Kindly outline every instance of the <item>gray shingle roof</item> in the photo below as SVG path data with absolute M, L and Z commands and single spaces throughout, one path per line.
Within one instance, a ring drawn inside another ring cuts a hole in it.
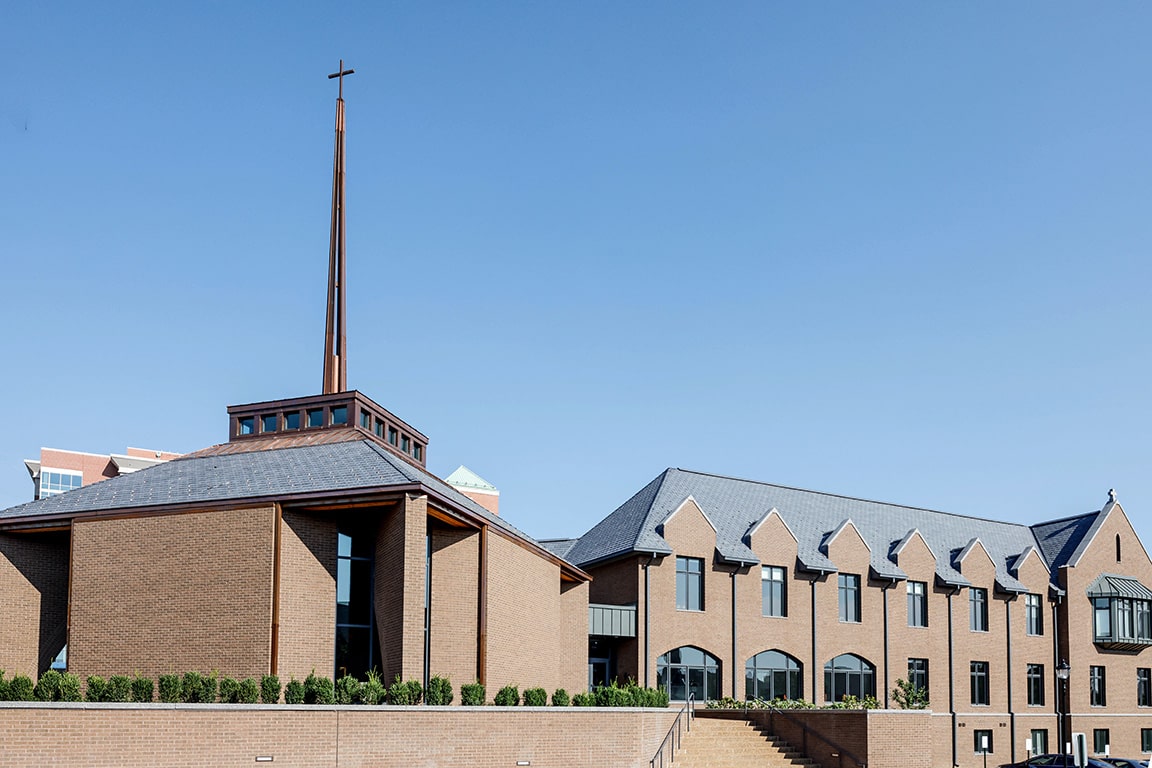
M 498 527 L 534 543 L 533 539 L 426 471 L 403 460 L 367 439 L 351 441 L 218 455 L 184 457 L 47 498 L 0 510 L 0 523 L 24 517 L 72 514 L 227 501 L 247 502 L 299 494 L 357 490 L 374 491 L 418 482 Z
M 937 558 L 936 575 L 941 582 L 962 585 L 968 583 L 957 568 L 961 555 L 978 540 L 995 561 L 997 584 L 1006 591 L 1026 591 L 1012 571 L 1018 557 L 1033 546 L 1051 563 L 1054 559 L 1049 550 L 1061 541 L 1055 530 L 1042 539 L 1028 526 L 887 503 L 871 501 L 680 469 L 668 469 L 585 534 L 566 556 L 583 567 L 633 553 L 672 554 L 672 549 L 660 534 L 660 523 L 691 495 L 717 528 L 717 550 L 721 559 L 731 562 L 760 562 L 748 547 L 748 532 L 774 509 L 798 539 L 798 558 L 803 569 L 831 572 L 839 569 L 827 556 L 827 541 L 850 521 L 871 549 L 871 566 L 878 577 L 900 579 L 907 577 L 891 556 L 915 528 Z M 1067 536 L 1076 539 L 1074 530 Z

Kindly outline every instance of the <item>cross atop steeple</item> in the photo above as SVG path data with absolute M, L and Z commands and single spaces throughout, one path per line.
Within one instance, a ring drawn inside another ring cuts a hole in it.
M 345 281 L 345 130 L 344 101 L 342 95 L 343 76 L 354 74 L 353 68 L 345 69 L 341 59 L 339 69 L 336 73 L 328 75 L 329 79 L 339 79 L 339 87 L 336 112 L 332 210 L 325 341 L 323 395 L 347 391 Z

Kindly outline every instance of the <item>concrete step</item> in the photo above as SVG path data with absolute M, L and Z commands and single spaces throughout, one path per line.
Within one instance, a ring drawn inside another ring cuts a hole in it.
M 697 718 L 683 740 L 681 749 L 677 751 L 674 764 L 675 768 L 820 768 L 817 763 L 803 755 L 789 744 L 765 732 L 746 721 L 708 718 Z

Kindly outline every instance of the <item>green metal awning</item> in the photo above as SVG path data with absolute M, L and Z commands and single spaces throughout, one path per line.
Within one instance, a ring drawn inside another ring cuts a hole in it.
M 1136 580 L 1128 577 L 1108 574 L 1102 574 L 1087 588 L 1087 596 L 1091 598 L 1126 598 L 1152 601 L 1152 591 Z

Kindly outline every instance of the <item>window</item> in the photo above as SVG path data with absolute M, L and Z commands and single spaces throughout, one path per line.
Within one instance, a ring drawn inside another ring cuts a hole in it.
M 699 558 L 676 557 L 676 605 L 678 610 L 686 610 L 699 611 L 703 610 L 704 600 L 703 569 L 703 560 Z
M 1029 706 L 1043 706 L 1045 702 L 1044 687 L 1044 666 L 1039 664 L 1027 664 L 1027 697 Z
M 908 581 L 907 586 L 907 597 L 908 625 L 914 627 L 928 627 L 926 582 Z
M 398 446 L 398 429 L 389 426 L 388 431 L 388 443 L 394 446 Z
M 360 418 L 360 426 L 366 430 L 370 428 L 372 418 L 370 413 L 366 411 L 362 410 L 359 412 Z
M 297 410 L 296 412 L 288 412 L 284 414 L 284 430 L 296 430 L 300 428 L 301 421 L 300 414 Z
M 1036 594 L 1027 594 L 1025 597 L 1025 612 L 1026 634 L 1034 636 L 1043 635 L 1043 617 L 1041 596 Z
M 1148 668 L 1137 668 L 1137 706 L 1142 707 L 1152 707 L 1152 669 Z
M 401 450 L 405 453 L 410 453 L 410 438 L 405 435 L 401 437 Z
M 418 443 L 414 443 L 413 448 L 413 457 L 418 461 L 422 460 L 423 450 L 422 445 Z
M 1152 728 L 1141 728 L 1141 752 L 1152 752 Z
M 347 674 L 361 678 L 378 664 L 379 654 L 375 634 L 374 603 L 374 536 L 357 531 L 349 532 L 341 530 L 337 536 L 337 548 L 335 674 L 339 677 Z
M 686 701 L 689 693 L 693 694 L 696 701 L 705 701 L 720 698 L 720 663 L 715 657 L 703 650 L 688 645 L 668 652 L 657 659 L 657 686 L 666 689 L 671 701 Z
M 245 416 L 237 419 L 237 435 L 247 435 L 254 434 L 255 430 L 255 416 Z
M 853 654 L 844 654 L 833 659 L 825 665 L 825 699 L 829 702 L 839 702 L 848 694 L 862 699 L 867 696 L 875 696 L 875 667 L 862 658 Z
M 1152 605 L 1149 600 L 1123 597 L 1098 597 L 1093 597 L 1093 617 L 1094 641 L 1108 647 L 1124 650 L 1137 650 L 1152 644 Z
M 928 659 L 920 658 L 908 658 L 908 681 L 912 686 L 928 691 L 928 672 L 929 664 Z
M 1105 667 L 1101 666 L 1090 666 L 1090 704 L 1093 706 L 1106 706 L 1106 686 Z
M 762 566 L 762 616 L 783 617 L 787 616 L 785 568 L 776 566 Z
M 973 730 L 974 744 L 974 752 L 978 754 L 994 752 L 993 745 L 993 734 L 992 730 L 980 729 Z
M 984 661 L 971 661 L 970 666 L 970 700 L 972 705 L 989 705 L 990 701 L 989 688 L 989 663 Z
M 802 699 L 802 667 L 796 659 L 782 652 L 775 650 L 769 650 L 758 654 L 749 659 L 746 664 L 746 698 L 770 700 L 779 699 Z
M 383 438 L 384 434 L 384 429 L 385 425 L 383 421 L 377 418 L 374 424 L 374 432 L 376 436 Z
M 324 413 L 323 409 L 311 409 L 307 411 L 307 427 L 322 427 L 324 424 Z
M 279 418 L 277 414 L 266 414 L 261 416 L 261 433 L 277 432 Z
M 1102 729 L 1098 728 L 1093 730 L 1093 748 L 1095 753 L 1100 754 L 1107 753 L 1110 742 L 1110 736 L 1109 729 Z
M 840 574 L 838 578 L 839 590 L 839 619 L 843 622 L 860 622 L 861 609 L 860 598 L 860 575 Z
M 348 423 L 348 410 L 346 406 L 335 406 L 330 409 L 330 424 L 334 426 L 343 425 Z
M 37 498 L 45 498 L 82 487 L 82 473 L 66 470 L 46 469 L 42 468 L 40 473 L 38 493 Z
M 970 631 L 984 632 L 988 631 L 988 621 L 987 590 L 982 588 L 977 588 L 973 587 L 969 589 L 970 607 Z
M 1048 733 L 1047 729 L 1032 729 L 1030 734 L 1031 742 L 1031 755 L 1039 755 L 1048 753 Z

